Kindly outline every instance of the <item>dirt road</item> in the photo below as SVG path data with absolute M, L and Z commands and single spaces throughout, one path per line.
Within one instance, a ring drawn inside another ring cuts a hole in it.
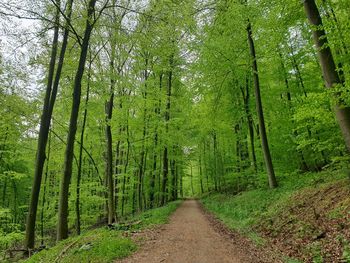
M 238 248 L 228 239 L 216 232 L 203 212 L 196 200 L 188 200 L 183 203 L 171 217 L 169 224 L 162 226 L 158 233 L 153 236 L 148 235 L 147 239 L 138 252 L 130 257 L 118 262 L 129 263 L 154 263 L 158 262 L 171 263 L 221 263 L 252 262 L 242 259 L 246 258 Z

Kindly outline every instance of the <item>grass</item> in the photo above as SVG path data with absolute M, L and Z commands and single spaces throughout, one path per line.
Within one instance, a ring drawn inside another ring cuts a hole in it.
M 202 202 L 207 209 L 212 212 L 226 225 L 230 228 L 239 232 L 253 237 L 253 239 L 257 239 L 261 242 L 256 236 L 256 233 L 252 232 L 252 227 L 260 222 L 263 217 L 272 217 L 281 211 L 286 205 L 292 196 L 301 189 L 318 187 L 320 185 L 337 180 L 344 179 L 347 175 L 342 171 L 324 171 L 326 172 L 316 173 L 296 174 L 279 177 L 279 187 L 275 189 L 264 188 L 243 192 L 237 195 L 221 194 L 215 194 L 207 196 L 201 200 Z
M 79 236 L 72 237 L 59 243 L 55 246 L 49 249 L 44 250 L 34 255 L 25 261 L 26 263 L 66 262 L 86 262 L 103 263 L 112 262 L 117 259 L 125 258 L 137 250 L 137 246 L 129 236 L 123 233 L 135 230 L 141 230 L 153 226 L 166 223 L 172 212 L 174 212 L 181 202 L 182 201 L 176 201 L 170 203 L 165 206 L 147 211 L 133 218 L 132 221 L 140 221 L 140 223 L 134 225 L 124 230 L 111 230 L 106 227 L 88 231 Z
M 341 223 L 348 208 L 349 200 L 346 195 L 347 171 L 343 170 L 327 170 L 320 173 L 293 174 L 278 177 L 279 187 L 275 189 L 263 188 L 242 192 L 238 194 L 215 194 L 207 196 L 202 199 L 203 205 L 217 216 L 227 227 L 248 237 L 258 246 L 263 246 L 275 240 L 280 249 L 290 255 L 290 248 L 284 245 L 284 241 L 292 242 L 290 246 L 295 248 L 297 244 L 304 248 L 301 252 L 292 255 L 302 261 L 284 256 L 284 262 L 303 262 L 303 259 L 309 259 L 315 262 L 324 262 L 324 256 L 334 260 L 334 253 L 329 254 L 329 250 L 337 249 L 337 253 L 341 253 L 340 245 L 332 239 L 332 236 L 343 230 L 327 232 L 327 237 L 318 238 L 318 234 L 324 233 L 325 229 L 317 224 L 316 214 L 323 212 L 323 222 L 333 229 L 340 223 L 330 219 L 337 219 Z M 346 242 L 343 251 L 343 259 L 348 259 L 350 254 L 349 247 Z M 323 247 L 328 248 L 326 252 Z
M 99 263 L 110 262 L 115 259 L 122 258 L 127 256 L 136 250 L 136 246 L 130 238 L 123 237 L 120 231 L 116 231 L 105 229 L 95 229 L 97 230 L 89 231 L 78 237 L 74 237 L 58 243 L 57 245 L 50 249 L 42 251 L 34 255 L 25 262 L 34 263 L 40 262 L 44 263 L 49 262 L 99 262 Z

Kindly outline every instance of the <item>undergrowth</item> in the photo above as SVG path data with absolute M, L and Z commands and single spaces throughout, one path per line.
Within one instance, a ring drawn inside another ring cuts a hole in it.
M 328 170 L 318 173 L 310 173 L 287 175 L 278 177 L 279 187 L 275 189 L 270 189 L 267 187 L 246 191 L 236 194 L 214 194 L 207 196 L 202 199 L 202 203 L 208 210 L 212 212 L 229 228 L 249 237 L 256 245 L 261 246 L 267 243 L 279 235 L 279 238 L 285 232 L 291 231 L 289 235 L 291 242 L 297 242 L 309 244 L 311 248 L 305 249 L 305 255 L 299 254 L 298 257 L 306 259 L 311 257 L 316 262 L 322 258 L 320 251 L 323 249 L 318 245 L 319 241 L 326 242 L 330 238 L 323 238 L 323 234 L 313 240 L 307 231 L 297 233 L 295 227 L 300 225 L 305 229 L 310 221 L 314 229 L 317 224 L 317 219 L 312 219 L 314 212 L 316 217 L 318 212 L 324 213 L 323 221 L 328 218 L 335 218 L 344 215 L 342 203 L 335 203 L 323 210 L 319 211 L 323 206 L 317 207 L 317 201 L 314 207 L 307 210 L 311 196 L 319 191 L 325 191 L 333 186 L 338 187 L 348 183 L 346 170 Z M 303 205 L 307 206 L 305 208 L 310 215 L 299 215 L 294 213 Z M 344 247 L 343 258 L 348 258 L 348 247 Z M 296 262 L 290 258 L 285 262 Z M 335 224 L 332 220 L 328 224 Z M 346 196 L 342 198 L 347 202 Z M 299 234 L 299 237 L 293 234 Z M 301 239 L 295 241 L 292 239 Z M 274 233 L 280 231 L 282 233 Z M 283 246 L 283 242 L 279 244 Z M 264 233 L 260 232 L 263 229 Z
M 112 229 L 105 227 L 88 231 L 79 236 L 72 237 L 66 240 L 59 242 L 56 246 L 42 251 L 34 255 L 25 261 L 28 263 L 37 263 L 41 262 L 45 263 L 50 262 L 86 262 L 103 263 L 112 262 L 116 259 L 120 259 L 128 256 L 132 253 L 137 250 L 137 246 L 129 236 L 129 232 L 140 230 L 153 226 L 166 223 L 171 213 L 174 212 L 181 202 L 182 201 L 176 201 L 168 204 L 166 206 L 146 211 L 135 217 L 130 219 L 131 221 L 115 225 Z

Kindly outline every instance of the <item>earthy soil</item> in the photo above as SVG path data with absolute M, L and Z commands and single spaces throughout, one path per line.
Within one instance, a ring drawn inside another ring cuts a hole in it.
M 118 262 L 147 263 L 163 262 L 168 263 L 212 263 L 265 262 L 279 262 L 268 257 L 259 255 L 256 248 L 246 240 L 225 230 L 223 226 L 209 214 L 204 212 L 199 203 L 194 200 L 188 200 L 183 203 L 171 217 L 169 223 L 157 229 L 150 230 L 146 230 L 141 233 L 134 233 L 133 238 L 141 242 L 141 249 L 130 257 Z
M 343 180 L 336 183 L 328 184 L 322 187 L 316 186 L 314 189 L 310 188 L 297 194 L 290 199 L 289 204 L 285 209 L 273 217 L 262 220 L 261 224 L 256 227 L 256 231 L 269 242 L 270 246 L 288 256 L 298 259 L 303 262 L 325 262 L 329 263 L 344 262 L 350 262 L 350 249 L 349 245 L 350 235 L 350 185 L 348 180 Z M 346 247 L 347 251 L 343 252 Z

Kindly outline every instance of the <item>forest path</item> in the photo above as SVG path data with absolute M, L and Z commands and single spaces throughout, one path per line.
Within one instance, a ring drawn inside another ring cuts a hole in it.
M 242 255 L 242 250 L 234 245 L 229 239 L 216 231 L 202 210 L 198 201 L 192 200 L 188 200 L 183 202 L 171 217 L 169 223 L 159 228 L 161 229 L 152 232 L 146 233 L 146 239 L 139 251 L 130 257 L 118 262 L 129 263 L 154 263 L 158 262 L 171 263 L 222 263 L 251 262 L 242 258 L 250 258 Z M 144 232 L 140 237 L 144 237 Z

